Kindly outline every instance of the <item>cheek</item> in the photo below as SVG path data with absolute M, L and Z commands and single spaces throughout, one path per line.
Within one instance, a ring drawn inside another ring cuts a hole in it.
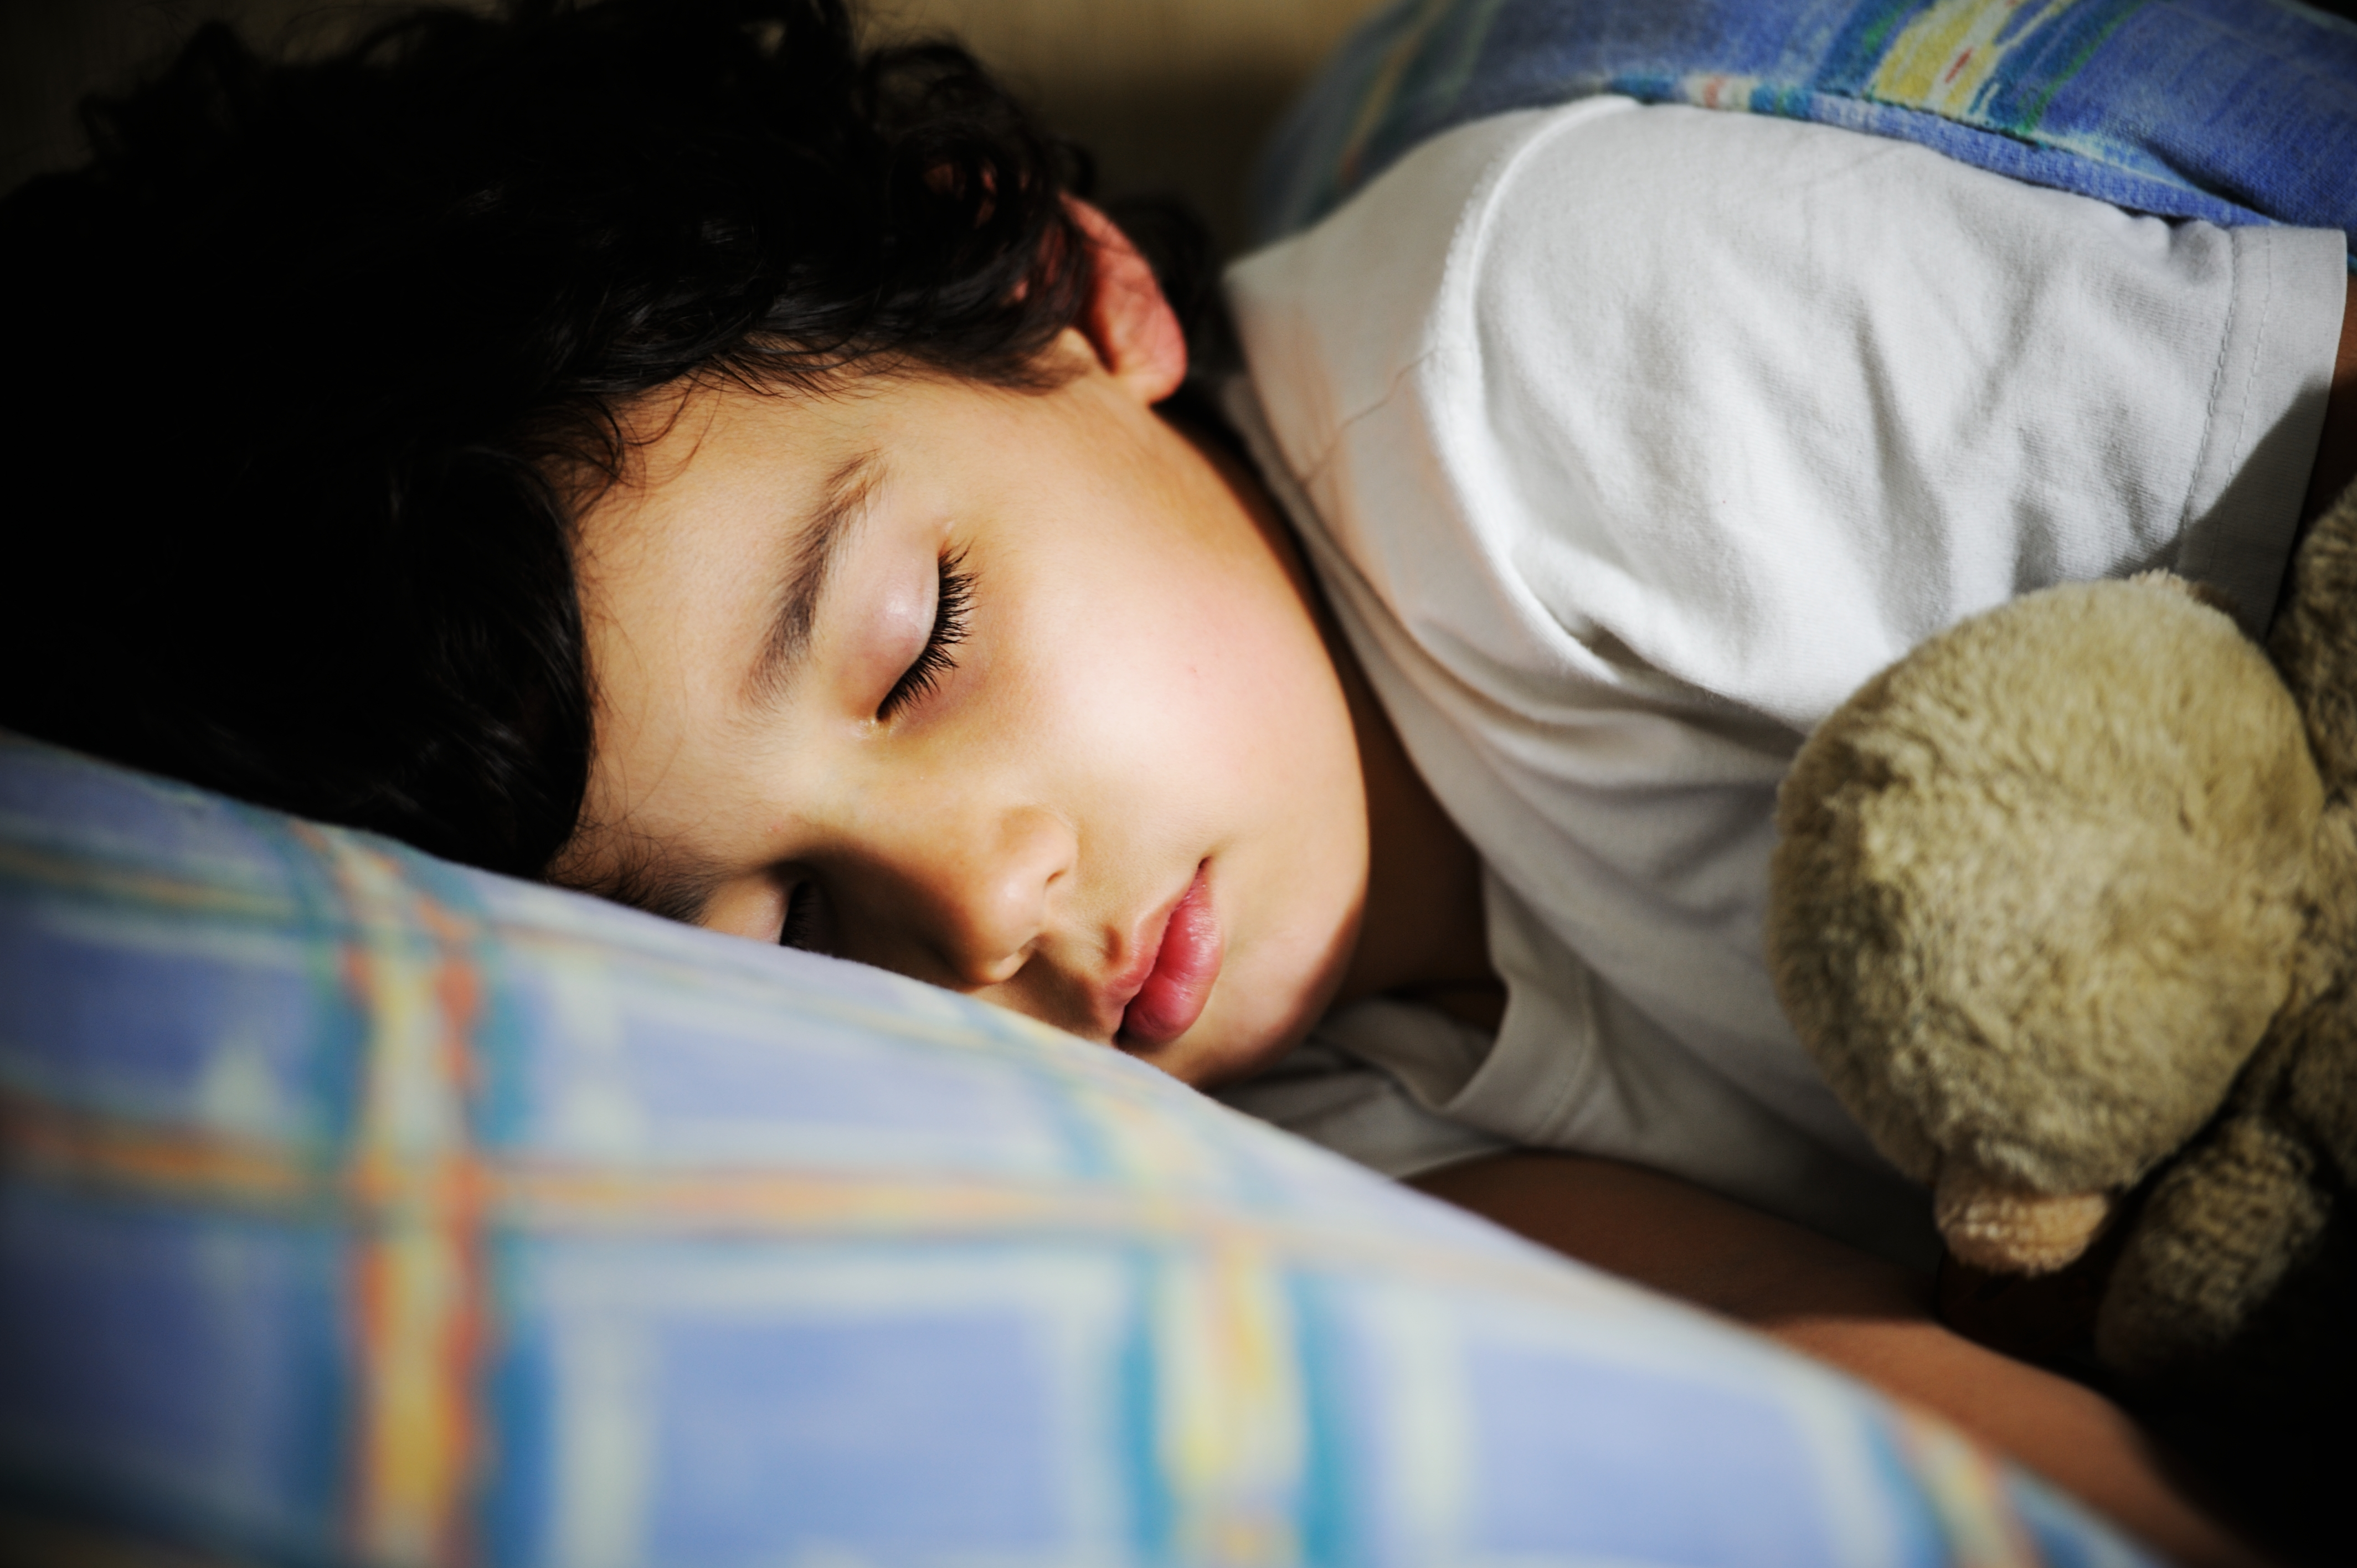
M 1071 744 L 1087 747 L 1098 768 L 1157 808 L 1157 822 L 1173 832 L 1225 833 L 1287 823 L 1318 811 L 1334 791 L 1357 788 L 1356 756 L 1348 714 L 1322 644 L 1289 584 L 1262 582 L 1215 563 L 1187 572 L 1139 573 L 1126 586 L 1056 618 L 1052 662 L 1041 676 L 1070 727 Z

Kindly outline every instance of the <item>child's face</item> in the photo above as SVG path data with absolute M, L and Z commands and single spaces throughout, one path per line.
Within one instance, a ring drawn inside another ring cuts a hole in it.
M 1290 548 L 1276 523 L 1070 331 L 1053 350 L 1073 373 L 1052 392 L 1015 393 L 935 376 L 869 377 L 827 397 L 710 389 L 654 411 L 640 467 L 582 520 L 577 562 L 599 712 L 596 763 L 583 830 L 561 871 L 583 881 L 625 870 L 682 888 L 705 926 L 768 941 L 789 924 L 811 945 L 973 993 L 1136 1053 L 1196 1083 L 1251 1070 L 1296 1040 L 1322 1010 L 1351 957 L 1367 883 L 1369 829 L 1351 716 Z

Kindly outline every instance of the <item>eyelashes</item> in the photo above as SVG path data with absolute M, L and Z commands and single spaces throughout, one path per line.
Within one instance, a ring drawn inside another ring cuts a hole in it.
M 875 713 L 877 723 L 888 721 L 932 692 L 944 674 L 957 667 L 951 650 L 967 637 L 974 588 L 974 575 L 962 570 L 963 552 L 940 560 L 936 611 L 925 645 L 897 681 Z M 780 946 L 815 951 L 828 950 L 832 923 L 825 896 L 814 881 L 805 879 L 791 887 L 778 941 Z
M 824 912 L 823 896 L 813 882 L 805 881 L 793 886 L 779 939 L 780 946 L 814 951 L 821 950 L 824 934 Z
M 974 575 L 960 569 L 964 557 L 963 553 L 941 560 L 936 614 L 927 642 L 878 706 L 875 718 L 880 723 L 889 719 L 934 690 L 942 675 L 957 667 L 950 650 L 967 637 L 973 599 Z

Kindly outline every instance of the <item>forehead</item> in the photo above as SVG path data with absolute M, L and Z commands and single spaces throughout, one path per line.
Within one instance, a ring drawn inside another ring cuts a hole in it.
M 732 529 L 774 525 L 787 508 L 821 498 L 852 457 L 899 448 L 937 452 L 944 435 L 1040 401 L 1036 393 L 906 365 L 851 371 L 809 384 L 750 385 L 731 377 L 713 377 L 650 392 L 620 415 L 626 458 L 619 474 L 581 509 L 575 521 L 575 549 L 586 595 L 609 592 L 620 576 L 645 569 L 651 556 L 718 546 Z
M 716 674 L 763 642 L 760 620 L 774 606 L 765 588 L 789 577 L 795 554 L 847 459 L 872 446 L 872 413 L 890 389 L 859 382 L 819 392 L 757 389 L 721 381 L 654 393 L 623 416 L 628 457 L 621 472 L 575 520 L 573 543 L 587 662 L 596 700 L 592 776 L 578 827 L 557 867 L 560 877 L 676 915 L 693 914 L 693 868 L 677 865 L 674 835 L 645 809 L 657 780 L 691 759 L 683 754 L 694 731 L 733 722 L 713 690 Z
M 620 413 L 625 458 L 619 472 L 580 510 L 575 523 L 576 548 L 585 577 L 598 589 L 631 564 L 617 553 L 676 547 L 735 515 L 726 508 L 735 491 L 749 481 L 781 501 L 839 451 L 861 440 L 896 389 L 890 381 L 860 376 L 816 389 L 753 387 L 726 379 L 657 389 Z

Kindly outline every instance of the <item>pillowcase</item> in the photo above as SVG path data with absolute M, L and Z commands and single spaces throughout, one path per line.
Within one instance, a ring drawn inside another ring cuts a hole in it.
M 104 1549 L 127 1560 L 504 1564 L 1596 1563 L 1861 1564 L 2141 1561 L 2132 1547 L 1944 1428 L 1762 1341 L 1560 1259 L 1229 1111 L 1117 1053 L 877 970 L 719 937 L 0 736 L 0 1510 L 35 1556 Z

